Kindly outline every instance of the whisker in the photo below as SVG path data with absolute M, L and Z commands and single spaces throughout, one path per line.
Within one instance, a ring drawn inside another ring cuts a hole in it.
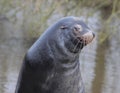
M 87 41 L 85 39 L 84 42 L 84 47 L 86 45 Z
M 73 42 L 75 45 L 74 48 L 72 50 L 73 50 L 73 52 L 75 52 L 75 50 L 77 49 L 78 45 L 80 49 L 81 52 L 82 48 L 87 45 L 87 43 L 89 43 L 90 40 L 89 40 L 90 38 L 88 37 L 83 38 L 83 37 L 76 37 Z M 80 44 L 80 45 L 79 45 Z M 71 47 L 72 48 L 72 47 Z
M 80 42 L 76 37 L 75 41 L 77 39 L 78 42 L 77 43 L 73 49 L 74 53 L 75 51 L 75 50 Z
M 83 45 L 84 41 L 82 40 L 83 41 L 79 40 L 81 41 L 80 44 L 81 42 L 80 49 L 82 49 L 82 48 L 84 44 Z

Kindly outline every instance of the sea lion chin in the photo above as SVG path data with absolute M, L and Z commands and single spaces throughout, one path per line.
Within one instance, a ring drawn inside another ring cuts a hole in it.
M 84 93 L 84 88 L 80 72 L 79 58 L 79 54 L 82 48 L 91 42 L 95 36 L 88 26 L 77 17 L 64 17 L 48 28 L 32 46 L 27 52 L 22 65 L 17 84 L 16 88 L 15 93 Z

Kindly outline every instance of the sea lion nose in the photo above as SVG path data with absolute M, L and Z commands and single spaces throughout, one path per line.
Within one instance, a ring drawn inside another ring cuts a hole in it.
M 81 25 L 76 25 L 73 27 L 74 31 L 76 31 L 81 32 L 82 30 L 82 29 Z

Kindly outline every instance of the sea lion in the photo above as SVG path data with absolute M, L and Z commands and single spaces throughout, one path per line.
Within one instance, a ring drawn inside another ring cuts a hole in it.
M 17 84 L 15 93 L 84 93 L 84 88 L 82 82 L 80 71 L 79 58 L 79 54 L 82 48 L 88 44 L 92 41 L 95 35 L 93 33 L 85 23 L 81 21 L 78 17 L 64 17 L 58 21 L 46 30 L 31 47 L 26 54 L 20 73 Z

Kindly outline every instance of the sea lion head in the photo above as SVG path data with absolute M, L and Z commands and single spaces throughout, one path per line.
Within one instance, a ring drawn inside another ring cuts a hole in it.
M 95 35 L 86 24 L 77 17 L 66 17 L 62 19 L 58 22 L 59 24 L 58 23 L 59 27 L 59 36 L 57 36 L 62 43 L 63 41 L 64 47 L 66 47 L 68 50 L 69 51 L 73 53 L 78 53 L 82 48 L 88 44 L 94 39 Z

